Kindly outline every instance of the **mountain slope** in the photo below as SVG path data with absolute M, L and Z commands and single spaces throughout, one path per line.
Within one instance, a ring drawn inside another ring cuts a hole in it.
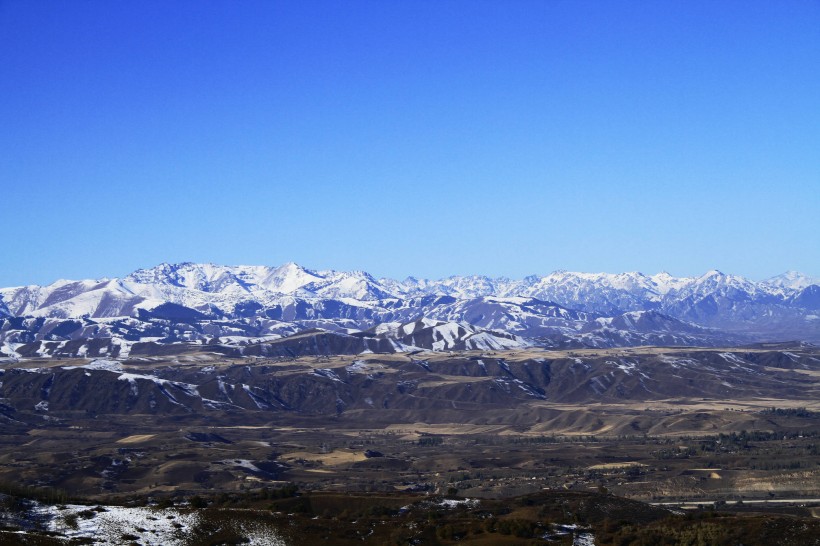
M 58 417 L 82 410 L 92 415 L 118 414 L 167 415 L 205 414 L 217 418 L 224 413 L 286 412 L 367 419 L 371 423 L 405 417 L 411 422 L 493 422 L 504 408 L 517 410 L 518 422 L 540 423 L 542 415 L 531 404 L 588 404 L 648 401 L 727 399 L 759 401 L 769 398 L 816 401 L 819 387 L 816 373 L 820 364 L 816 348 L 752 349 L 609 351 L 581 354 L 541 351 L 505 352 L 472 356 L 439 354 L 321 358 L 299 358 L 299 354 L 331 354 L 337 351 L 297 350 L 312 343 L 355 343 L 351 336 L 321 340 L 305 332 L 266 346 L 272 358 L 253 361 L 226 359 L 203 348 L 188 354 L 185 366 L 177 359 L 158 355 L 127 359 L 84 359 L 51 363 L 34 368 L 25 363 L 0 369 L 0 392 L 6 412 L 19 421 L 42 420 L 43 415 Z M 412 333 L 427 329 L 426 325 L 408 325 Z

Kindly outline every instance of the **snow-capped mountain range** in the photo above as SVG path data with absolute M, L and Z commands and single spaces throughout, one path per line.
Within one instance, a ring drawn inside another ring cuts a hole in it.
M 73 281 L 61 280 L 46 286 L 0 288 L 0 338 L 5 344 L 7 354 L 27 342 L 109 338 L 159 341 L 244 339 L 280 337 L 315 328 L 347 335 L 392 337 L 396 351 L 409 344 L 398 340 L 402 325 L 426 319 L 450 332 L 459 331 L 483 339 L 491 337 L 506 348 L 511 335 L 517 344 L 541 344 L 549 346 L 604 346 L 646 344 L 691 345 L 784 340 L 820 341 L 820 280 L 793 271 L 759 282 L 713 270 L 697 277 L 674 277 L 665 272 L 650 276 L 635 272 L 614 274 L 558 271 L 517 280 L 479 276 L 455 276 L 440 280 L 375 278 L 364 271 L 309 270 L 292 262 L 278 267 L 164 263 L 149 269 L 140 269 L 123 278 Z M 457 342 L 442 344 L 435 334 L 417 348 L 461 347 Z M 378 333 L 381 324 L 393 324 Z

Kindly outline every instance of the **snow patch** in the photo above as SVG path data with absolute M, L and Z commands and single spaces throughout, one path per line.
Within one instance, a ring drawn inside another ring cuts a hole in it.
M 70 369 L 76 369 L 99 370 L 114 372 L 123 372 L 122 362 L 112 360 L 98 359 L 81 366 L 63 366 L 62 368 L 67 370 Z
M 113 506 L 107 506 L 103 512 L 92 511 L 93 515 L 86 517 L 90 506 L 78 505 L 68 505 L 62 510 L 56 507 L 39 505 L 34 511 L 47 522 L 48 530 L 73 539 L 86 539 L 88 544 L 104 546 L 123 544 L 123 535 L 131 535 L 139 537 L 138 543 L 148 546 L 185 546 L 188 542 L 186 537 L 200 521 L 198 512 L 183 513 L 174 509 L 133 508 Z M 76 528 L 67 524 L 66 516 L 76 517 Z
M 462 506 L 470 508 L 474 508 L 480 505 L 479 499 L 473 499 L 468 498 L 464 499 L 443 499 L 437 504 L 440 506 L 445 508 L 452 509 Z
M 332 369 L 327 368 L 323 369 L 319 368 L 320 369 L 315 369 L 309 374 L 321 377 L 326 378 L 336 382 L 345 383 Z

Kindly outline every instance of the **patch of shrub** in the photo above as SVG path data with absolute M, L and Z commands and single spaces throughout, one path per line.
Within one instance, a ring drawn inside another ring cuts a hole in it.
M 66 525 L 70 528 L 76 530 L 78 527 L 78 518 L 77 514 L 66 514 L 63 519 Z

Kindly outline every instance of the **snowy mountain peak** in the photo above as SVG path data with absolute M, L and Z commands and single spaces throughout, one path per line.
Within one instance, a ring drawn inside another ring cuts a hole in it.
M 719 270 L 715 269 L 713 269 L 708 271 L 700 277 L 701 279 L 716 278 L 721 278 L 726 276 L 724 273 Z
M 820 278 L 812 277 L 793 270 L 789 270 L 781 274 L 765 280 L 762 284 L 781 289 L 800 290 L 812 285 L 820 285 Z
M 0 316 L 70 319 L 137 318 L 149 315 L 166 321 L 181 318 L 267 319 L 285 322 L 302 321 L 311 327 L 367 330 L 380 323 L 403 323 L 420 318 L 451 323 L 464 323 L 518 335 L 541 335 L 560 330 L 567 335 L 583 330 L 590 321 L 623 315 L 622 325 L 650 324 L 654 328 L 684 328 L 665 319 L 661 321 L 651 314 L 631 315 L 625 313 L 657 311 L 671 318 L 706 327 L 748 332 L 767 339 L 766 332 L 776 339 L 792 336 L 811 341 L 820 339 L 820 288 L 815 278 L 791 271 L 759 283 L 714 269 L 696 277 L 675 277 L 666 272 L 649 276 L 637 271 L 618 273 L 588 273 L 559 270 L 542 276 L 532 275 L 520 280 L 480 275 L 454 276 L 434 281 L 409 277 L 402 281 L 385 278 L 377 279 L 365 271 L 311 270 L 290 261 L 277 267 L 184 262 L 137 270 L 122 279 L 59 281 L 47 286 L 29 286 L 0 289 Z
M 293 262 L 289 262 L 273 269 L 268 269 L 268 273 L 263 279 L 258 279 L 257 284 L 264 289 L 274 292 L 289 294 L 317 282 L 321 282 L 325 279 L 320 273 L 309 270 Z

